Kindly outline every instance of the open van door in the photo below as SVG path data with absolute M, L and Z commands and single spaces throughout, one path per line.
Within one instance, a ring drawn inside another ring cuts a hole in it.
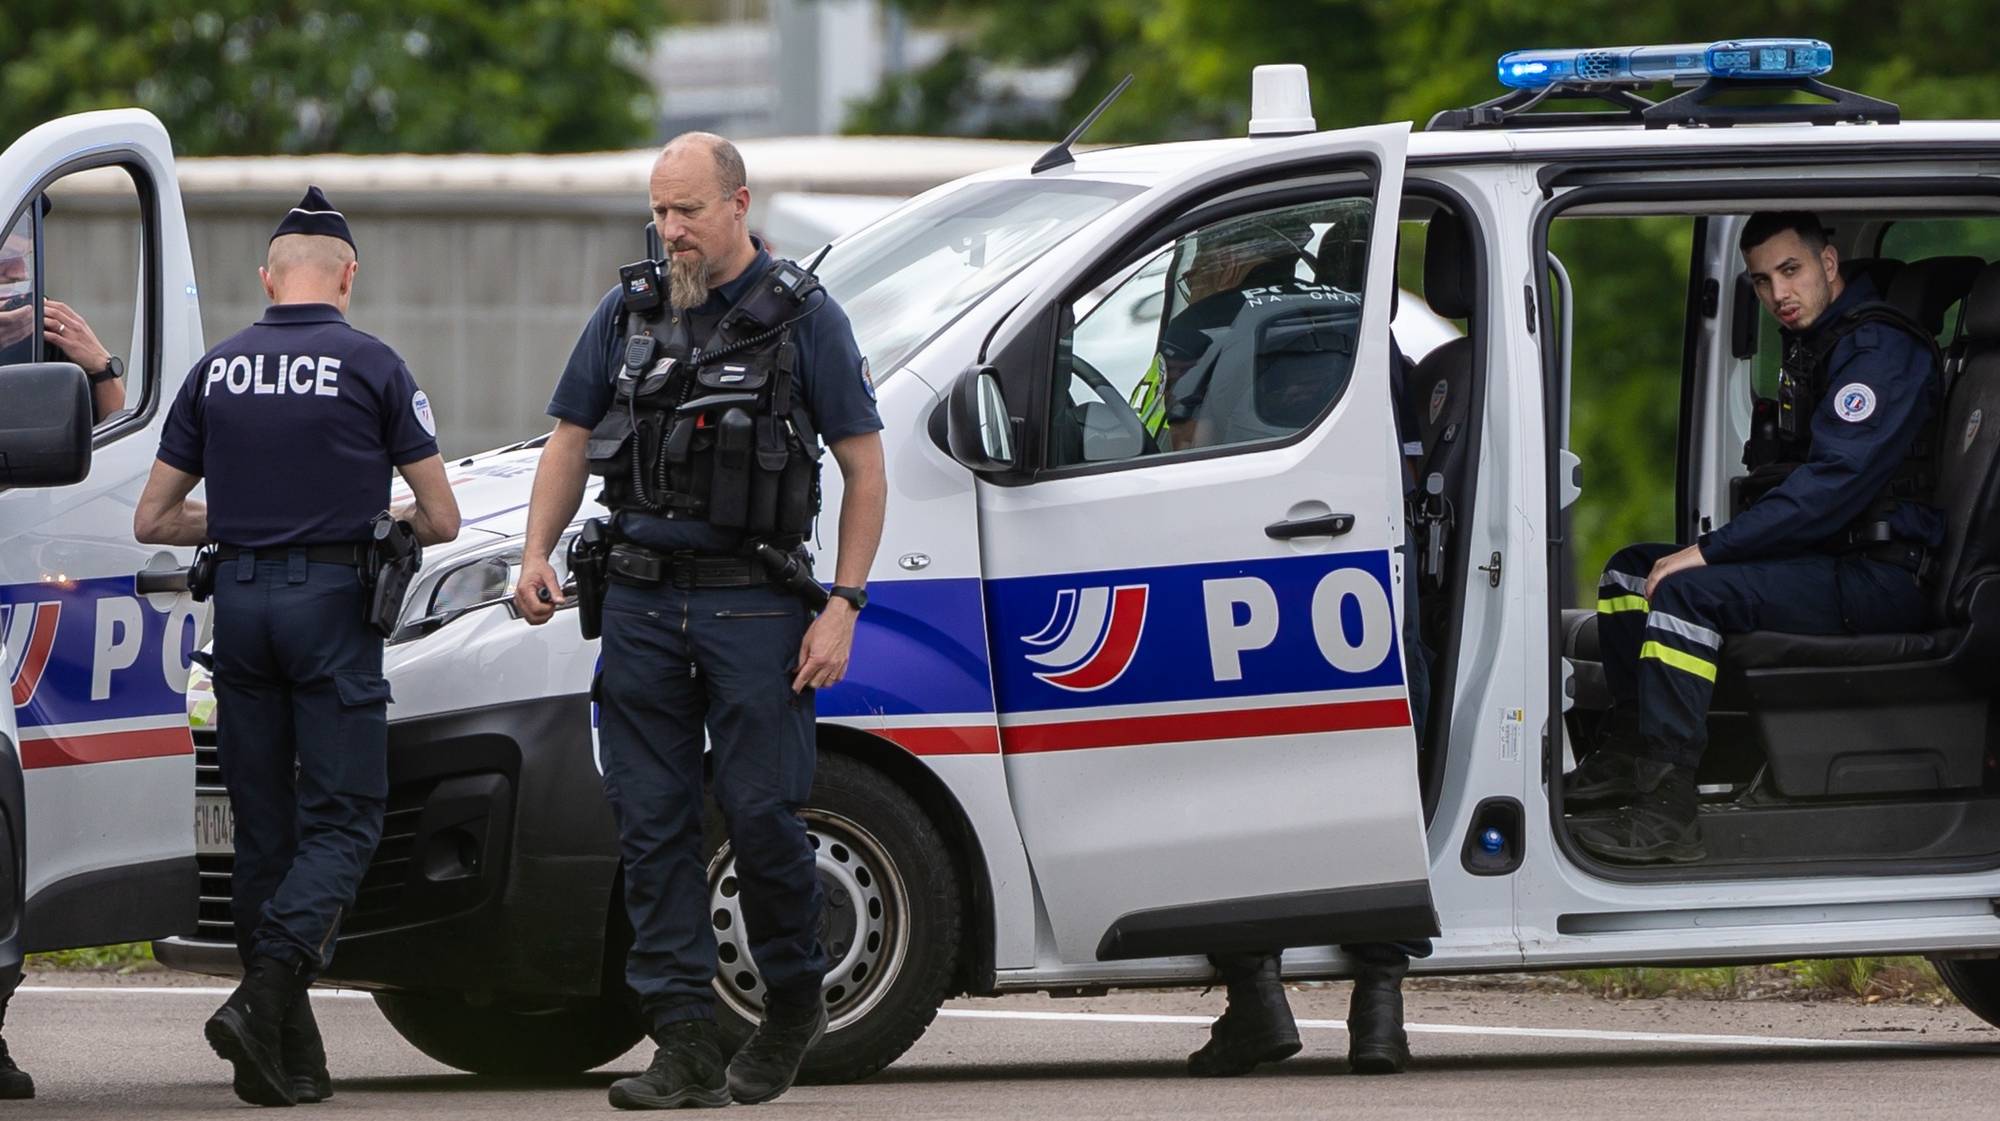
M 5 872 L 0 874 L 0 969 L 16 964 L 22 952 L 144 939 L 193 930 L 198 894 L 192 822 L 194 767 L 185 703 L 188 663 L 205 623 L 205 611 L 186 595 L 187 555 L 135 543 L 132 513 L 157 450 L 165 409 L 202 346 L 190 252 L 168 134 L 151 113 L 124 109 L 73 116 L 38 126 L 0 153 L 0 409 L 0 677 L 12 694 L 0 711 L 0 806 L 5 816 Z M 74 354 L 47 337 L 51 300 L 76 309 L 123 368 L 123 376 L 89 381 L 80 365 L 98 351 L 73 342 Z
M 1390 390 L 1392 280 L 1408 125 L 1389 125 L 1257 143 L 1179 176 L 1106 221 L 1114 225 L 1000 329 L 986 367 L 969 369 L 948 403 L 954 456 L 981 472 L 978 495 L 988 629 L 1006 772 L 1017 818 L 1061 960 L 1069 963 L 1413 937 L 1436 932 L 1399 624 L 1402 493 Z

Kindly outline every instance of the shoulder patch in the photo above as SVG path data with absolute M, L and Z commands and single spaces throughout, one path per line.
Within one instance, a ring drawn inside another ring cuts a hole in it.
M 872 378 L 872 372 L 869 359 L 864 355 L 861 362 L 861 378 L 864 389 L 870 401 L 874 401 L 878 398 L 875 384 Z
M 1436 423 L 1443 410 L 1449 395 L 1449 381 L 1440 379 L 1433 388 L 1428 407 L 1428 423 Z
M 425 393 L 420 389 L 413 394 L 411 401 L 412 409 L 419 423 L 429 436 L 435 438 L 437 434 L 436 422 L 431 405 Z
M 1845 422 L 1858 423 L 1869 418 L 1876 409 L 1876 397 L 1874 391 L 1867 385 L 1855 381 L 1842 387 L 1833 394 L 1833 403 L 1836 414 Z
M 1963 436 L 1961 450 L 1961 454 L 1969 451 L 1977 437 L 1981 427 L 1983 410 L 1975 409 L 1969 416 Z

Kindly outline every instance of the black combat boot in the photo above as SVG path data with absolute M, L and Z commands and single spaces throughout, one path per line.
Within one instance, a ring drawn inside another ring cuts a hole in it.
M 1194 1077 L 1230 1077 L 1244 1075 L 1260 1063 L 1282 1061 L 1301 1050 L 1301 1040 L 1280 979 L 1280 955 L 1245 954 L 1210 957 L 1226 985 L 1227 1001 L 1224 1013 L 1211 1025 L 1211 1039 L 1188 1057 L 1188 1071 Z
M 730 1095 L 737 1103 L 752 1104 L 769 1101 L 789 1089 L 807 1052 L 823 1038 L 829 1024 L 824 1001 L 816 989 L 809 998 L 792 1001 L 773 999 L 767 1004 L 765 1019 L 730 1062 L 727 1074 Z
M 608 1090 L 609 1104 L 620 1109 L 667 1109 L 687 1107 L 722 1107 L 730 1104 L 730 1092 L 726 1081 L 718 1031 L 712 1019 L 697 1019 L 671 1023 L 653 1035 L 658 1049 L 644 1074 L 615 1081 Z
M 313 1104 L 331 1098 L 332 1090 L 324 1045 L 311 1005 L 309 993 L 303 991 L 294 1002 L 281 1027 L 282 1062 L 296 1102 L 300 1104 Z
M 1356 1074 L 1396 1074 L 1404 1071 L 1410 1056 L 1404 1022 L 1401 982 L 1408 970 L 1408 959 L 1404 959 L 1392 965 L 1360 962 L 1354 982 L 1347 1022 L 1350 1068 Z
M 1591 752 L 1571 771 L 1563 777 L 1562 808 L 1566 814 L 1625 805 L 1640 794 L 1638 768 L 1643 742 L 1640 737 L 1635 711 L 1629 706 L 1619 706 L 1607 713 Z
M 281 1028 L 294 1002 L 303 999 L 303 981 L 295 967 L 266 956 L 253 957 L 242 983 L 205 1024 L 205 1036 L 216 1053 L 235 1067 L 234 1090 L 241 1099 L 255 1105 L 290 1106 L 295 1102 L 290 1079 L 283 1064 Z
M 1602 859 L 1620 864 L 1693 863 L 1707 858 L 1698 824 L 1699 797 L 1693 769 L 1642 758 L 1637 761 L 1638 795 L 1607 821 L 1577 826 L 1571 835 L 1581 849 Z
M 34 1084 L 31 1076 L 19 1068 L 8 1052 L 4 1038 L 0 1038 L 0 1100 L 32 1099 L 34 1095 Z
M 13 1100 L 30 1099 L 34 1097 L 34 1084 L 31 1076 L 19 1068 L 9 1053 L 4 1038 L 0 1036 L 0 1100 Z M 4 1030 L 5 1016 L 13 994 L 21 979 L 21 974 L 15 969 L 9 969 L 5 976 L 0 976 L 0 1030 Z

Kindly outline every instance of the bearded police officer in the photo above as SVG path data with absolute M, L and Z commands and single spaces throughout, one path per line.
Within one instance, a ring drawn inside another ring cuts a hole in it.
M 603 476 L 609 548 L 573 562 L 581 593 L 600 569 L 610 581 L 601 601 L 586 593 L 580 610 L 587 635 L 601 606 L 600 738 L 605 788 L 620 830 L 626 903 L 634 935 L 626 972 L 659 1049 L 645 1074 L 615 1082 L 608 1096 L 620 1109 L 767 1101 L 786 1090 L 827 1023 L 821 988 L 827 957 L 816 936 L 822 906 L 813 853 L 798 811 L 810 792 L 815 762 L 814 690 L 841 681 L 882 523 L 887 487 L 873 390 L 845 314 L 797 264 L 772 258 L 747 232 L 750 195 L 740 154 L 722 137 L 690 132 L 667 144 L 650 173 L 650 203 L 667 256 L 664 294 L 656 263 L 628 266 L 586 325 L 547 410 L 557 420 L 534 479 L 524 563 L 514 602 L 530 622 L 545 622 L 564 597 L 547 558 L 578 508 L 588 472 Z M 704 727 L 715 796 L 734 850 L 751 950 L 766 986 L 765 1021 L 724 1070 L 713 1015 L 716 958 L 702 850 Z M 780 564 L 804 572 L 799 550 L 817 514 L 820 440 L 830 447 L 844 480 L 834 588 L 816 617 L 778 579 Z
M 271 303 L 261 320 L 203 355 L 170 408 L 156 461 L 134 518 L 140 541 L 179 545 L 213 544 L 194 568 L 197 596 L 212 582 L 220 763 L 234 814 L 233 918 L 245 980 L 205 1025 L 210 1045 L 234 1066 L 237 1096 L 261 1106 L 320 1100 L 331 1094 L 324 1053 L 304 990 L 328 962 L 342 912 L 350 905 L 380 837 L 387 791 L 385 682 L 381 625 L 369 622 L 370 588 L 398 578 L 370 537 L 438 544 L 455 538 L 460 520 L 438 450 L 432 409 L 396 352 L 344 320 L 357 268 L 354 244 L 343 216 L 314 187 L 275 229 L 261 276 Z M 394 523 L 376 518 L 388 506 L 392 468 L 401 472 L 416 500 Z M 205 479 L 207 505 L 186 497 Z
M 1811 213 L 1775 212 L 1752 215 L 1738 242 L 1759 301 L 1783 328 L 1784 362 L 1768 428 L 1746 448 L 1748 507 L 1691 546 L 1640 544 L 1620 551 L 1608 562 L 1599 591 L 1599 632 L 1606 678 L 1616 700 L 1600 746 L 1564 779 L 1565 808 L 1616 807 L 1610 819 L 1576 828 L 1577 844 L 1599 858 L 1621 863 L 1695 862 L 1704 858 L 1694 772 L 1706 743 L 1705 719 L 1726 635 L 1758 630 L 1805 634 L 1903 632 L 1921 629 L 1925 612 L 1922 582 L 1927 554 L 1944 542 L 1944 519 L 1932 500 L 1942 390 L 1939 352 L 1927 328 L 1884 301 L 1865 274 L 1844 282 L 1828 234 Z

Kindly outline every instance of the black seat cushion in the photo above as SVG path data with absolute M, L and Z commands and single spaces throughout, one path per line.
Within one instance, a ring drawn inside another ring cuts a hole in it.
M 1918 661 L 1941 656 L 1955 648 L 1963 633 L 1954 629 L 1930 632 L 1857 635 L 1804 635 L 1765 631 L 1726 635 L 1723 642 L 1722 663 L 1723 671 L 1736 670 L 1802 667 L 1852 667 Z

